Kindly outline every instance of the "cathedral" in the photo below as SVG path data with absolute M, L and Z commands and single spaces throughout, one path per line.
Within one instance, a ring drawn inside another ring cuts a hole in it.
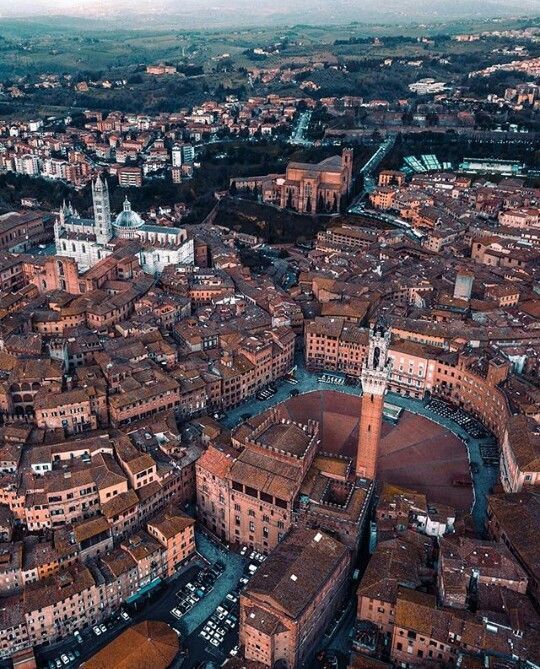
M 186 230 L 182 228 L 158 226 L 145 223 L 139 215 L 131 209 L 130 203 L 126 196 L 122 212 L 112 221 L 107 182 L 99 176 L 92 185 L 93 219 L 82 219 L 71 205 L 62 207 L 54 228 L 55 234 L 56 255 L 74 258 L 81 272 L 85 271 L 112 253 L 118 240 L 127 239 L 139 241 L 139 257 L 142 269 L 147 273 L 157 277 L 168 264 L 194 264 L 194 249 L 193 240 L 188 238 Z

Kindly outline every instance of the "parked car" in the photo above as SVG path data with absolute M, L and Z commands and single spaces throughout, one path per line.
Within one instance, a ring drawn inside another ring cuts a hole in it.
M 97 637 L 98 636 L 101 635 L 102 632 L 100 626 L 97 625 L 93 627 L 93 631 Z

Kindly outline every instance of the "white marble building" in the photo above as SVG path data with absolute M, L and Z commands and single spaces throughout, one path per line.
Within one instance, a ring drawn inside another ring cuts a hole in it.
M 131 209 L 131 205 L 126 197 L 122 211 L 113 222 L 111 216 L 107 182 L 98 177 L 92 188 L 94 219 L 82 219 L 72 207 L 63 207 L 55 224 L 55 239 L 57 255 L 71 257 L 76 260 L 80 271 L 87 270 L 103 258 L 111 254 L 118 239 L 130 239 L 139 241 L 141 247 L 139 253 L 141 265 L 144 271 L 153 275 L 159 275 L 168 264 L 194 264 L 194 246 L 185 229 L 145 224 L 141 217 Z

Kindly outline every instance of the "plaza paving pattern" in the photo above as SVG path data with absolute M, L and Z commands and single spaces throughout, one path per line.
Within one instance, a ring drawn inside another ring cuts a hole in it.
M 397 425 L 384 422 L 378 466 L 380 480 L 408 487 L 428 495 L 429 502 L 449 504 L 462 511 L 469 511 L 473 503 L 472 484 L 466 447 L 462 440 L 453 434 L 448 429 L 421 416 L 404 411 Z M 335 390 L 319 390 L 288 399 L 277 407 L 280 416 L 304 424 L 311 420 L 318 421 L 320 428 L 321 448 L 323 452 L 354 457 L 357 449 L 359 420 L 362 398 Z M 459 478 L 470 483 L 469 487 L 453 488 L 452 481 Z
M 498 480 L 498 468 L 485 466 L 480 456 L 480 440 L 471 438 L 466 431 L 449 418 L 437 414 L 421 401 L 389 392 L 385 400 L 405 409 L 397 426 L 384 422 L 379 466 L 381 479 L 427 493 L 430 502 L 448 504 L 460 510 L 471 510 L 478 535 L 484 533 L 488 494 Z M 286 406 L 291 418 L 303 422 L 310 418 L 320 421 L 324 449 L 336 453 L 355 454 L 361 393 L 360 387 L 344 385 L 335 390 L 335 386 L 319 383 L 320 374 L 310 372 L 304 367 L 302 357 L 297 355 L 295 376 L 298 382 L 295 386 L 284 382 L 277 383 L 277 394 L 265 401 L 253 399 L 230 411 L 222 422 L 228 428 L 238 425 L 245 415 L 256 415 L 273 406 L 279 405 Z M 453 487 L 452 481 L 458 478 L 469 478 L 473 487 Z M 478 471 L 471 475 L 469 463 L 475 463 Z M 289 395 L 294 388 L 300 393 L 296 398 Z M 328 399 L 321 402 L 324 394 Z

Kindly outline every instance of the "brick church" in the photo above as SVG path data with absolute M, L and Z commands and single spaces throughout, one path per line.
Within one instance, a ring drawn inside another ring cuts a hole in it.
M 342 197 L 350 192 L 352 181 L 353 150 L 345 148 L 340 155 L 332 156 L 316 164 L 289 162 L 284 175 L 272 174 L 256 177 L 238 178 L 231 180 L 231 189 L 242 191 L 256 191 L 263 202 L 309 214 L 322 213 L 330 213 L 339 211 Z

